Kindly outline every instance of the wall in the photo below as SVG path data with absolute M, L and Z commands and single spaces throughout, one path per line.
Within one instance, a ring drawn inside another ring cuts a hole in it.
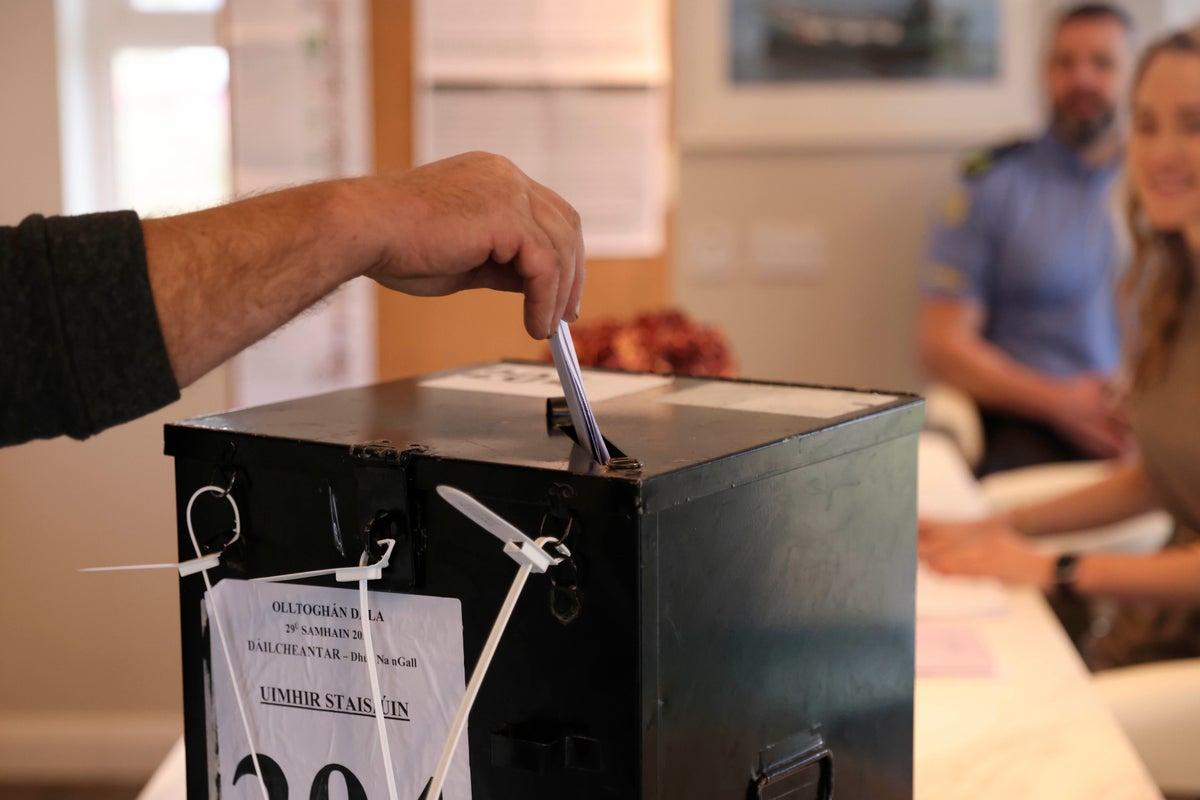
M 756 378 L 891 389 L 915 389 L 917 371 L 911 345 L 916 313 L 916 280 L 930 212 L 953 173 L 954 155 L 948 150 L 927 151 L 791 152 L 751 152 L 684 154 L 681 165 L 679 249 L 675 272 L 677 302 L 697 317 L 721 325 L 731 340 L 741 375 Z M 736 252 L 734 267 L 726 277 L 711 279 L 690 258 L 690 240 L 715 226 L 730 226 L 743 244 L 754 225 L 799 224 L 822 238 L 825 264 L 812 277 L 764 277 L 755 272 L 743 246 Z
M 522 301 L 520 295 L 477 290 L 447 298 L 417 298 L 382 290 L 378 292 L 379 378 L 386 380 L 502 358 L 548 358 L 548 345 L 530 339 L 523 328 Z M 372 56 L 375 168 L 381 171 L 409 168 L 413 161 L 412 24 L 413 0 L 371 0 Z M 671 239 L 669 230 L 664 252 L 651 257 L 632 259 L 591 259 L 588 264 L 587 286 L 581 310 L 581 323 L 608 317 L 626 318 L 644 311 L 660 309 L 671 302 Z
M 680 160 L 676 255 L 674 269 L 676 302 L 697 316 L 721 324 L 731 338 L 742 375 L 759 378 L 897 389 L 918 390 L 922 380 L 914 354 L 918 275 L 924 260 L 928 225 L 940 208 L 963 149 L 980 143 L 954 145 L 813 150 L 798 147 L 763 150 L 683 152 Z M 799 225 L 813 236 L 823 266 L 808 276 L 768 277 L 755 272 L 744 243 L 755 223 Z M 1176 24 L 1200 12 L 1197 0 L 1131 0 L 1125 4 L 1135 16 L 1143 38 L 1155 34 L 1163 24 Z M 731 271 L 715 279 L 703 269 L 701 251 L 731 234 L 740 243 Z M 1039 31 L 1024 32 L 1042 42 L 1046 23 L 1063 2 L 1040 4 Z M 724 58 L 722 53 L 676 53 L 679 71 L 702 60 Z
M 0 674 L 0 781 L 36 778 L 143 781 L 182 730 L 176 579 L 171 573 L 84 575 L 75 571 L 83 566 L 175 560 L 172 464 L 162 454 L 162 423 L 218 409 L 226 402 L 226 377 L 220 370 L 187 391 L 181 401 L 151 417 L 113 429 L 85 443 L 59 439 L 0 450 Z M 0 149 L 0 224 L 13 224 L 30 212 L 56 213 L 61 206 L 53 3 L 46 0 L 4 0 L 0 40 Z

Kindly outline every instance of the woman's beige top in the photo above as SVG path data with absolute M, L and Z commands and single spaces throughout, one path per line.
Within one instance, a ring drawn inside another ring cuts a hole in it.
M 1192 547 L 1200 543 L 1200 296 L 1193 296 L 1185 307 L 1179 337 L 1170 358 L 1166 375 L 1143 391 L 1133 393 L 1132 402 L 1134 427 L 1149 482 L 1159 501 L 1178 523 L 1167 548 Z M 1088 667 L 1097 670 L 1175 658 L 1200 657 L 1200 612 L 1195 608 L 1146 603 L 1120 603 L 1106 633 L 1093 624 L 1079 645 Z
M 1139 443 L 1147 477 L 1159 500 L 1180 524 L 1200 533 L 1200 298 L 1195 290 L 1185 306 L 1179 334 L 1164 377 L 1132 396 L 1134 432 Z

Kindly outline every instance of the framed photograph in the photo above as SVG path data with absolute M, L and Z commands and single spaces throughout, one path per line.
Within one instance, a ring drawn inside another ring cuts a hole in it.
M 1035 0 L 689 0 L 677 14 L 677 102 L 679 139 L 684 149 L 897 144 L 926 145 L 964 145 L 1029 131 L 1039 122 L 1040 17 Z

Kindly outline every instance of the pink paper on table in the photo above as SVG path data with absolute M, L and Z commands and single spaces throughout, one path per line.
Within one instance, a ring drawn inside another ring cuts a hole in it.
M 916 625 L 916 649 L 915 670 L 917 678 L 944 677 L 970 677 L 993 678 L 998 676 L 997 665 L 986 643 L 979 632 L 969 624 L 946 622 L 918 621 Z

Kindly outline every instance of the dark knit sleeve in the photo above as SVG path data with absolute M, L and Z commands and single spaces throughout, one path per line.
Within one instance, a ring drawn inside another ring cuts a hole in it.
M 16 227 L 0 227 L 0 446 L 65 434 L 80 439 L 162 407 L 180 396 L 167 356 L 150 287 L 140 221 L 134 212 L 124 211 L 69 217 L 29 216 Z

